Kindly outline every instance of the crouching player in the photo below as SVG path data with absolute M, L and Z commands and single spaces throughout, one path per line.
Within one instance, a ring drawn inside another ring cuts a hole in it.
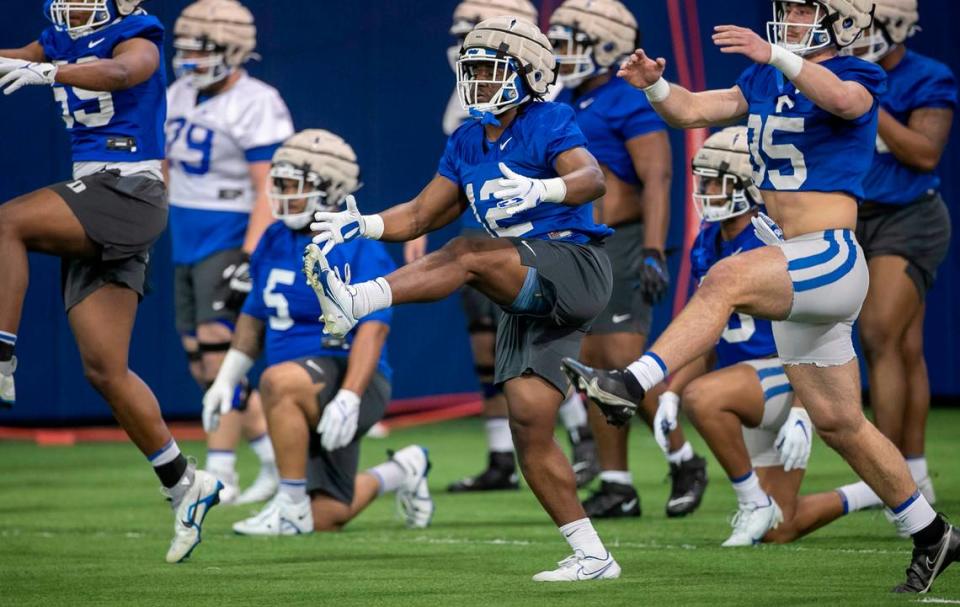
M 385 345 L 392 313 L 387 308 L 369 316 L 341 340 L 323 335 L 319 302 L 300 273 L 302 253 L 312 237 L 308 226 L 315 210 L 337 210 L 345 198 L 359 187 L 359 169 L 353 149 L 338 136 L 323 130 L 305 130 L 288 139 L 274 155 L 270 172 L 273 184 L 270 197 L 275 216 L 280 220 L 265 231 L 252 257 L 250 266 L 253 288 L 238 320 L 232 343 L 214 383 L 204 398 L 204 425 L 208 432 L 217 427 L 221 415 L 230 412 L 235 389 L 263 349 L 269 366 L 261 377 L 260 389 L 281 478 L 279 492 L 256 516 L 234 524 L 235 532 L 247 535 L 288 535 L 340 529 L 383 492 L 396 491 L 410 526 L 426 527 L 434 509 L 425 483 L 429 464 L 424 448 L 412 445 L 395 453 L 391 460 L 357 476 L 360 438 L 382 417 L 391 395 Z M 330 262 L 343 275 L 364 281 L 395 269 L 382 244 L 359 239 L 331 253 Z
M 684 367 L 670 380 L 671 391 L 661 395 L 654 429 L 663 448 L 668 431 L 676 427 L 678 404 L 682 406 L 730 478 L 738 500 L 738 512 L 733 521 L 733 532 L 722 546 L 748 546 L 762 541 L 789 542 L 843 515 L 845 501 L 837 491 L 799 497 L 798 493 L 811 448 L 812 428 L 808 414 L 794 399 L 793 391 L 777 353 L 770 321 L 740 313 L 733 313 L 714 352 Z M 692 272 L 699 282 L 713 265 L 724 258 L 764 246 L 754 232 L 751 221 L 762 198 L 752 179 L 746 127 L 730 127 L 710 137 L 693 160 L 696 205 L 706 223 L 691 254 Z

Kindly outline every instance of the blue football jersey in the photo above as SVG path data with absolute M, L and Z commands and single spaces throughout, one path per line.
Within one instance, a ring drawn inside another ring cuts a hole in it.
M 955 110 L 958 102 L 957 94 L 958 84 L 954 75 L 948 67 L 940 62 L 908 50 L 898 65 L 888 73 L 888 90 L 881 98 L 881 106 L 902 124 L 907 124 L 913 111 L 922 108 L 943 108 Z M 936 172 L 921 172 L 900 163 L 879 136 L 873 162 L 864 183 L 865 197 L 868 201 L 899 205 L 911 203 L 928 192 L 939 190 L 940 179 Z
M 773 66 L 754 64 L 744 71 L 737 83 L 749 105 L 748 130 L 754 181 L 762 190 L 844 192 L 859 200 L 863 198 L 863 180 L 869 170 L 876 138 L 879 97 L 885 90 L 886 75 L 883 68 L 855 57 L 837 56 L 820 64 L 843 80 L 861 83 L 874 97 L 874 104 L 870 111 L 855 120 L 846 120 L 821 109 L 808 99 Z
M 573 91 L 564 88 L 556 100 L 568 104 L 574 109 L 578 123 L 588 142 L 587 147 L 597 160 L 621 180 L 636 185 L 640 184 L 631 158 L 625 146 L 626 141 L 638 136 L 664 130 L 668 127 L 651 106 L 645 94 L 614 75 L 608 82 L 576 98 Z
M 323 334 L 323 324 L 319 319 L 322 313 L 318 300 L 302 273 L 302 253 L 311 240 L 310 233 L 292 231 L 278 221 L 270 226 L 264 234 L 251 258 L 250 267 L 253 286 L 241 312 L 265 322 L 265 352 L 267 365 L 273 365 L 307 356 L 332 357 L 347 357 L 356 332 L 356 326 L 342 341 Z M 341 276 L 345 276 L 347 264 L 352 282 L 361 282 L 383 276 L 393 271 L 396 267 L 382 243 L 364 239 L 359 239 L 334 247 L 327 257 L 331 266 L 339 269 Z M 390 324 L 393 310 L 387 309 L 365 316 L 357 326 L 373 321 Z M 387 350 L 385 346 L 381 353 L 378 369 L 388 380 L 392 374 L 387 360 Z
M 532 178 L 544 179 L 558 177 L 554 164 L 558 155 L 573 148 L 586 146 L 586 139 L 577 124 L 572 109 L 564 104 L 549 102 L 532 102 L 523 106 L 513 121 L 495 143 L 488 141 L 480 121 L 466 122 L 451 135 L 437 172 L 457 184 L 464 192 L 470 204 L 471 211 L 491 236 L 557 240 L 579 243 L 602 239 L 613 233 L 608 227 L 593 222 L 593 203 L 576 206 L 544 203 L 510 217 L 493 194 L 499 189 L 498 182 L 503 177 L 497 164 L 502 162 L 519 174 Z
M 117 91 L 94 92 L 57 83 L 52 86 L 55 98 L 61 105 L 67 129 L 71 137 L 73 161 L 130 162 L 164 159 L 164 124 L 166 116 L 166 78 L 163 57 L 163 27 L 157 18 L 139 11 L 74 40 L 67 33 L 50 26 L 41 33 L 39 41 L 48 60 L 56 64 L 74 64 L 112 57 L 116 46 L 132 38 L 143 38 L 155 44 L 160 52 L 161 60 L 157 70 L 147 81 L 128 89 Z
M 766 358 L 777 354 L 770 321 L 740 313 L 734 313 L 730 318 L 716 349 L 719 368 L 723 368 L 749 360 Z M 756 235 L 750 223 L 731 241 L 723 241 L 719 223 L 705 223 L 691 251 L 691 272 L 697 284 L 701 282 L 711 267 L 722 259 L 765 246 Z

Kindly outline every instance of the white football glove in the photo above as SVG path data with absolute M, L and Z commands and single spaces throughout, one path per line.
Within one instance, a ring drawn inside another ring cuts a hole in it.
M 751 218 L 751 222 L 754 228 L 754 234 L 763 242 L 767 245 L 774 246 L 782 245 L 784 241 L 784 235 L 782 230 L 774 220 L 762 212 L 758 212 L 757 216 Z
M 812 445 L 812 432 L 813 428 L 808 413 L 802 407 L 793 407 L 783 425 L 779 430 L 775 445 L 778 452 L 785 471 L 790 471 L 796 469 L 805 469 L 810 456 Z
M 321 211 L 316 212 L 314 216 L 314 223 L 310 224 L 310 230 L 317 233 L 313 238 L 313 243 L 322 246 L 322 251 L 325 256 L 335 245 L 345 243 L 360 237 L 379 239 L 383 232 L 383 219 L 378 215 L 362 215 L 359 211 L 354 196 L 349 195 L 345 198 L 346 210 L 337 212 Z
M 230 412 L 232 408 L 238 385 L 253 365 L 254 361 L 244 353 L 232 347 L 226 354 L 215 380 L 204 396 L 202 402 L 203 406 L 202 417 L 204 430 L 208 433 L 215 431 L 219 427 L 220 417 Z
M 504 178 L 498 179 L 498 185 L 501 189 L 494 193 L 494 197 L 499 200 L 498 206 L 505 209 L 507 214 L 511 216 L 536 207 L 542 202 L 562 202 L 566 196 L 566 186 L 562 178 L 556 178 L 544 180 L 529 178 L 514 172 L 501 161 L 498 165 Z
M 360 397 L 352 391 L 345 389 L 340 389 L 334 397 L 324 408 L 320 421 L 316 429 L 317 433 L 321 435 L 321 443 L 324 449 L 329 452 L 345 447 L 352 441 L 357 431 L 360 406 Z
M 670 451 L 669 440 L 669 434 L 677 428 L 679 407 L 680 400 L 679 395 L 671 391 L 667 391 L 660 395 L 658 402 L 658 408 L 653 421 L 653 428 L 656 441 L 665 454 L 669 455 Z
M 4 89 L 4 95 L 10 95 L 26 85 L 50 85 L 54 83 L 58 67 L 50 63 L 36 63 L 23 60 L 0 57 L 0 89 Z

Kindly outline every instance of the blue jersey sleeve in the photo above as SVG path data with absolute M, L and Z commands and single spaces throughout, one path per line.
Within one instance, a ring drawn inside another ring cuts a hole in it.
M 265 239 L 262 238 L 258 246 L 251 257 L 249 270 L 252 283 L 252 287 L 250 292 L 246 298 L 241 313 L 265 322 L 268 320 L 269 312 L 264 304 L 262 296 L 264 289 L 265 276 L 262 269 L 265 245 Z
M 368 240 L 361 240 L 351 268 L 351 282 L 357 283 L 382 277 L 396 270 L 396 265 L 390 257 L 382 243 Z M 389 325 L 392 320 L 393 311 L 392 307 L 374 313 L 364 317 L 358 324 L 373 321 L 377 321 Z
M 635 89 L 624 95 L 618 107 L 618 115 L 614 117 L 614 125 L 624 141 L 640 136 L 654 132 L 666 130 L 666 124 L 652 107 L 644 94 Z
M 753 89 L 755 77 L 760 67 L 758 64 L 752 64 L 742 72 L 736 83 L 743 95 L 745 99 L 749 102 L 751 94 Z
M 850 122 L 857 125 L 869 123 L 874 119 L 874 115 L 879 106 L 881 97 L 887 90 L 887 79 L 886 72 L 876 64 L 852 57 L 847 57 L 848 61 L 843 62 L 834 73 L 843 81 L 856 82 L 864 86 L 874 99 L 873 107 L 862 116 Z
M 574 111 L 571 107 L 565 104 L 550 103 L 550 109 L 543 114 L 545 119 L 540 126 L 545 143 L 544 152 L 544 160 L 548 166 L 553 166 L 557 156 L 564 152 L 577 147 L 587 147 L 587 141 L 578 125 Z
M 442 175 L 457 185 L 461 185 L 459 169 L 459 160 L 457 150 L 458 146 L 459 134 L 465 125 L 461 125 L 448 139 L 438 167 L 438 174 Z
M 949 68 L 944 65 L 938 63 L 921 85 L 916 88 L 916 101 L 915 108 L 927 108 L 956 109 L 958 102 L 958 83 L 954 75 Z

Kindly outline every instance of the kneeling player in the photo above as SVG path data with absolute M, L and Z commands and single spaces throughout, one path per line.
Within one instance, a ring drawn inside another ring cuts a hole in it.
M 434 512 L 426 481 L 429 464 L 424 448 L 412 445 L 395 453 L 391 460 L 357 476 L 360 438 L 382 417 L 390 397 L 390 372 L 384 347 L 392 314 L 389 309 L 370 315 L 342 340 L 323 335 L 318 301 L 300 273 L 300 256 L 313 235 L 307 227 L 316 209 L 337 210 L 344 198 L 359 187 L 359 170 L 353 150 L 343 139 L 324 130 L 305 130 L 286 141 L 274 155 L 270 172 L 273 182 L 271 200 L 275 216 L 281 220 L 266 230 L 251 259 L 253 288 L 243 308 L 230 349 L 210 390 L 204 396 L 204 424 L 209 432 L 217 426 L 220 415 L 230 412 L 235 388 L 264 348 L 269 366 L 261 378 L 260 388 L 281 479 L 279 492 L 255 517 L 234 524 L 235 532 L 248 535 L 288 535 L 340 529 L 383 492 L 396 490 L 410 526 L 425 527 Z M 331 262 L 343 276 L 366 280 L 395 269 L 382 244 L 360 239 L 331 253 Z
M 661 396 L 655 431 L 662 446 L 666 444 L 665 433 L 675 427 L 679 402 L 730 478 L 740 506 L 733 522 L 733 532 L 722 546 L 747 546 L 763 541 L 789 542 L 843 515 L 845 503 L 838 491 L 799 497 L 798 492 L 810 452 L 812 436 L 811 422 L 805 410 L 794 404 L 794 393 L 777 354 L 770 322 L 764 319 L 734 312 L 714 352 L 683 368 L 670 382 L 672 391 Z M 746 127 L 731 127 L 711 136 L 693 160 L 693 170 L 697 184 L 695 199 L 706 224 L 691 254 L 692 270 L 698 282 L 721 259 L 764 246 L 753 230 L 751 218 L 755 216 L 761 194 L 752 181 Z

